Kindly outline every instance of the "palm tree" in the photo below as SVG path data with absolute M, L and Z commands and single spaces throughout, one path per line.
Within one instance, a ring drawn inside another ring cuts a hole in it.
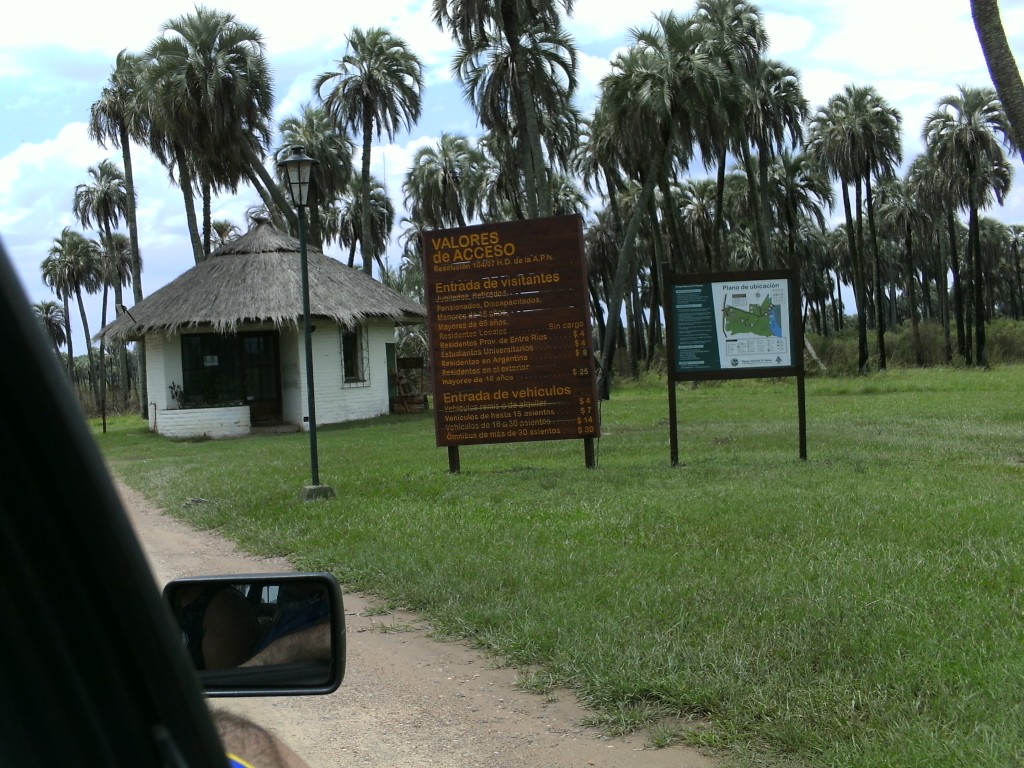
M 787 137 L 793 149 L 802 141 L 802 127 L 809 114 L 809 107 L 803 95 L 797 70 L 777 61 L 761 59 L 757 62 L 749 77 L 743 80 L 742 91 L 743 125 L 746 131 L 746 138 L 757 150 L 757 178 L 755 182 L 746 142 L 742 147 L 748 179 L 752 192 L 752 204 L 756 205 L 756 234 L 763 264 L 767 269 L 774 265 L 770 243 L 772 217 L 769 185 L 769 173 L 773 158 L 784 149 Z
M 901 113 L 887 103 L 874 89 L 869 87 L 866 94 L 867 105 L 864 116 L 865 134 L 865 162 L 864 179 L 868 221 L 873 253 L 876 317 L 876 327 L 878 343 L 879 369 L 886 369 L 885 324 L 885 289 L 881 253 L 878 242 L 874 212 L 872 178 L 883 179 L 891 177 L 902 161 Z
M 955 213 L 960 196 L 953 181 L 936 162 L 934 158 L 926 153 L 918 156 L 911 162 L 906 175 L 909 196 L 916 202 L 922 214 L 933 222 L 933 227 L 924 234 L 932 240 L 930 249 L 933 253 L 929 268 L 935 279 L 939 319 L 943 326 L 944 358 L 946 362 L 952 361 L 951 318 L 955 318 L 959 353 L 964 354 L 966 350 L 964 319 L 959 284 L 959 264 L 957 256 L 957 238 L 955 222 Z M 948 274 L 952 274 L 955 306 L 951 314 L 950 306 Z
M 716 208 L 717 184 L 715 179 L 686 179 L 681 186 L 679 205 L 683 224 L 689 237 L 699 248 L 703 256 L 702 262 L 692 262 L 693 271 L 712 271 L 717 262 L 714 253 L 716 234 Z
M 372 204 L 370 198 L 372 188 L 370 169 L 372 142 L 375 134 L 379 140 L 385 133 L 391 140 L 403 126 L 408 129 L 415 125 L 421 115 L 424 84 L 423 65 L 404 40 L 385 29 L 374 26 L 364 31 L 356 26 L 348 36 L 346 54 L 336 62 L 337 69 L 324 72 L 315 79 L 313 89 L 326 110 L 338 124 L 349 128 L 362 136 L 361 181 L 359 188 L 363 197 L 361 203 L 360 238 L 364 273 L 371 274 L 373 259 L 380 256 L 373 248 L 376 240 L 370 235 Z
M 399 267 L 400 281 L 403 294 L 422 304 L 425 303 L 425 283 L 422 258 L 423 254 L 422 244 L 423 228 L 414 220 L 406 218 L 402 220 L 403 230 L 399 238 L 402 245 L 401 263 Z
M 127 194 L 124 174 L 111 160 L 103 160 L 96 166 L 89 167 L 88 172 L 92 182 L 77 185 L 74 192 L 72 212 L 84 228 L 95 228 L 100 234 L 100 241 L 105 249 L 109 248 L 114 231 L 125 216 L 127 209 Z M 114 297 L 118 305 L 123 304 L 119 286 Z
M 96 388 L 96 374 L 88 322 L 82 292 L 92 293 L 102 285 L 102 270 L 99 244 L 66 226 L 60 236 L 54 239 L 47 255 L 41 265 L 43 279 L 65 303 L 66 335 L 68 343 L 69 373 L 73 373 L 74 360 L 71 339 L 70 317 L 67 311 L 67 303 L 70 296 L 74 295 L 78 303 L 86 345 L 90 375 L 95 401 L 99 402 L 99 394 Z
M 555 32 L 561 31 L 561 12 L 571 16 L 574 0 L 501 0 L 495 3 L 484 0 L 432 0 L 432 17 L 439 29 L 447 28 L 453 40 L 467 52 L 487 47 L 493 41 L 504 41 L 512 66 L 508 73 L 518 81 L 515 92 L 519 101 L 516 113 L 525 138 L 522 166 L 525 186 L 526 212 L 530 219 L 550 214 L 545 163 L 541 142 L 540 114 L 541 108 L 536 96 L 523 46 L 524 32 L 528 27 Z
M 873 213 L 872 178 L 890 174 L 903 158 L 900 137 L 901 117 L 873 88 L 847 85 L 842 92 L 832 96 L 825 106 L 818 108 L 810 120 L 808 150 L 832 177 L 840 181 L 850 253 L 852 258 L 858 323 L 858 368 L 865 371 L 868 361 L 867 330 L 868 277 L 863 241 L 862 192 L 866 198 L 868 221 L 873 246 L 879 355 L 879 367 L 885 368 L 883 287 Z M 856 227 L 849 194 L 850 185 L 854 188 L 856 204 Z
M 579 136 L 579 117 L 572 103 L 577 87 L 578 58 L 574 40 L 559 26 L 551 28 L 535 21 L 522 26 L 520 38 L 514 46 L 506 36 L 490 34 L 477 36 L 469 43 L 463 43 L 452 65 L 452 72 L 462 86 L 465 99 L 474 109 L 482 126 L 493 134 L 500 135 L 513 149 L 517 162 L 513 165 L 523 173 L 524 207 L 529 217 L 552 214 L 548 168 L 565 168 Z M 527 96 L 519 90 L 527 84 L 534 108 L 529 116 L 524 112 Z M 537 146 L 531 145 L 531 135 L 527 129 L 527 120 L 537 123 Z M 525 75 L 521 76 L 516 66 L 526 67 Z M 534 158 L 539 152 L 541 159 L 540 168 Z
M 549 181 L 552 216 L 561 216 L 573 214 L 578 214 L 582 215 L 588 210 L 589 206 L 586 196 L 576 180 L 564 172 L 557 172 L 550 175 Z
M 329 240 L 336 240 L 344 247 L 349 249 L 348 267 L 354 266 L 356 246 L 364 253 L 374 252 L 380 269 L 384 268 L 383 254 L 394 225 L 395 215 L 394 207 L 381 181 L 371 176 L 369 194 L 363 195 L 360 179 L 353 179 L 350 185 L 350 194 L 339 200 L 337 204 L 326 211 L 324 228 Z M 368 230 L 363 229 L 363 205 L 367 199 L 370 205 Z M 364 232 L 368 233 L 372 241 L 364 245 L 362 241 Z
M 610 292 L 606 332 L 602 345 L 602 396 L 608 396 L 613 358 L 623 298 L 632 269 L 633 253 L 641 221 L 648 213 L 648 205 L 655 185 L 673 163 L 683 166 L 688 164 L 702 116 L 722 91 L 725 78 L 720 65 L 701 52 L 702 32 L 691 17 L 680 17 L 671 12 L 658 16 L 655 27 L 644 30 L 632 30 L 635 45 L 612 61 L 612 72 L 601 81 L 600 109 L 604 109 L 616 133 L 617 151 L 627 172 L 642 184 L 623 236 L 623 241 Z
M 914 247 L 914 233 L 922 228 L 924 216 L 918 203 L 911 195 L 912 185 L 909 176 L 903 180 L 892 178 L 885 181 L 878 189 L 878 214 L 883 232 L 892 238 L 903 243 L 903 260 L 904 294 L 908 305 L 911 319 L 913 345 L 916 365 L 921 366 L 925 364 L 921 342 L 919 310 L 915 287 L 917 270 Z
M 1016 151 L 1004 111 L 993 89 L 960 86 L 958 94 L 940 99 L 936 109 L 926 118 L 923 136 L 928 151 L 948 175 L 961 178 L 965 195 L 959 202 L 968 210 L 968 264 L 972 265 L 971 276 L 973 290 L 976 363 L 986 367 L 984 293 L 978 222 L 979 210 L 987 208 L 994 199 L 1001 204 L 1010 187 L 1012 173 L 1005 150 Z
M 102 245 L 98 268 L 102 295 L 101 308 L 101 327 L 106 326 L 109 294 L 109 288 L 114 286 L 117 297 L 121 295 L 123 286 L 130 280 L 131 270 L 131 256 L 129 238 L 121 233 L 112 233 Z M 101 336 L 99 346 L 99 393 L 103 419 L 103 429 L 106 430 L 106 400 L 107 368 L 105 354 L 106 338 Z M 121 343 L 119 357 L 119 378 L 120 399 L 122 407 L 126 407 L 128 398 L 128 359 L 126 346 Z M 119 314 L 121 310 L 119 302 L 114 313 Z
M 827 336 L 837 327 L 834 291 L 833 264 L 828 244 L 828 231 L 821 223 L 807 216 L 802 216 L 797 225 L 796 250 L 793 258 L 799 266 L 800 286 L 806 305 L 805 313 L 809 313 L 816 333 Z M 813 348 L 805 337 L 805 348 L 810 352 Z
M 107 140 L 122 151 L 124 196 L 123 207 L 123 217 L 128 226 L 132 259 L 132 283 L 135 303 L 142 301 L 141 263 L 136 212 L 136 198 L 131 147 L 132 141 L 143 142 L 147 133 L 148 118 L 139 93 L 139 76 L 144 63 L 142 57 L 122 50 L 117 56 L 114 69 L 98 100 L 91 105 L 88 129 L 91 138 L 105 148 Z
M 241 234 L 240 228 L 233 222 L 227 219 L 218 219 L 211 222 L 211 249 L 214 252 L 224 245 L 236 238 Z
M 990 319 L 997 316 L 1010 314 L 1007 310 L 1010 304 L 1013 287 L 1012 274 L 1009 261 L 1006 257 L 1009 251 L 1010 232 L 1006 225 L 990 217 L 979 217 L 979 244 L 983 267 L 985 315 Z
M 306 154 L 318 160 L 311 182 L 309 210 L 310 214 L 309 234 L 311 242 L 321 246 L 324 242 L 324 236 L 322 220 L 323 211 L 333 205 L 347 190 L 352 176 L 353 143 L 345 131 L 322 106 L 303 104 L 298 115 L 283 119 L 279 125 L 282 141 L 282 149 L 294 146 L 302 146 Z
M 127 252 L 127 264 L 123 266 L 124 250 L 119 254 L 114 241 L 114 230 L 126 215 L 128 198 L 124 175 L 114 162 L 104 159 L 96 166 L 92 166 L 87 170 L 92 182 L 77 185 L 73 197 L 73 214 L 85 229 L 95 227 L 100 233 L 100 241 L 105 272 L 108 278 L 104 282 L 104 311 L 103 324 L 105 324 L 106 286 L 113 286 L 115 299 L 115 313 L 119 314 L 123 305 L 123 287 L 131 282 L 132 254 L 129 246 Z M 121 344 L 118 355 L 122 383 L 127 383 L 128 367 L 127 347 Z M 100 369 L 105 371 L 104 344 L 100 343 Z M 126 399 L 127 389 L 122 391 L 122 400 Z M 121 246 L 130 244 L 125 242 Z
M 424 146 L 417 150 L 403 183 L 405 204 L 415 222 L 424 228 L 435 229 L 450 227 L 464 227 L 476 216 L 482 187 L 484 156 L 465 135 L 445 133 L 441 135 L 437 145 Z
M 713 259 L 716 265 L 721 264 L 725 222 L 724 203 L 728 154 L 731 148 L 738 156 L 750 140 L 744 121 L 743 83 L 752 81 L 761 57 L 769 50 L 769 40 L 760 8 L 745 0 L 697 0 L 693 18 L 701 28 L 704 39 L 700 46 L 725 70 L 728 83 L 721 98 L 708 111 L 699 137 L 706 168 L 710 168 L 713 160 L 717 165 L 714 236 L 712 243 Z
M 785 224 L 787 243 L 787 265 L 793 269 L 800 270 L 797 247 L 800 222 L 811 218 L 821 232 L 826 228 L 825 208 L 831 209 L 834 204 L 834 191 L 827 175 L 816 162 L 804 153 L 793 154 L 784 150 L 775 159 L 768 173 L 769 189 L 765 195 L 778 213 L 778 219 Z
M 124 217 L 128 226 L 132 262 L 130 283 L 132 287 L 134 304 L 143 300 L 142 277 L 142 260 L 139 242 L 133 162 L 131 152 L 131 142 L 146 143 L 153 130 L 147 105 L 142 95 L 141 77 L 146 63 L 142 56 L 122 50 L 117 56 L 114 69 L 98 100 L 91 105 L 88 129 L 91 138 L 105 148 L 107 140 L 121 150 L 124 172 L 125 204 Z M 140 416 L 148 418 L 145 341 L 138 341 L 138 357 Z
M 60 349 L 67 341 L 67 330 L 65 312 L 59 303 L 49 300 L 44 300 L 34 304 L 33 309 L 53 344 L 55 354 L 60 358 Z
M 71 326 L 70 299 L 74 291 L 71 269 L 71 259 L 63 257 L 64 250 L 63 243 L 58 249 L 56 239 L 48 255 L 41 263 L 40 268 L 43 281 L 55 294 L 62 304 L 62 314 L 64 325 L 64 337 L 68 350 L 68 376 L 73 379 L 73 338 Z
M 527 218 L 527 212 L 524 206 L 527 195 L 524 175 L 519 170 L 521 159 L 515 143 L 505 134 L 489 130 L 477 139 L 477 147 L 482 155 L 478 182 L 480 200 L 478 207 L 480 218 L 486 222 L 521 220 Z
M 145 80 L 150 97 L 150 110 L 158 132 L 150 147 L 173 163 L 183 193 L 196 264 L 209 254 L 211 194 L 220 189 L 235 191 L 244 178 L 272 199 L 289 222 L 295 221 L 295 213 L 264 165 L 270 135 L 269 119 L 273 106 L 273 89 L 262 36 L 256 28 L 239 22 L 233 14 L 198 6 L 193 14 L 182 15 L 163 23 L 160 34 L 145 51 L 148 64 Z M 203 229 L 201 238 L 194 209 L 193 184 L 200 190 L 203 204 Z

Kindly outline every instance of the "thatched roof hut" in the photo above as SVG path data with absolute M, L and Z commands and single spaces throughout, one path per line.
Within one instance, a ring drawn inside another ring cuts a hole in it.
M 102 329 L 99 334 L 111 341 L 132 341 L 152 333 L 171 334 L 187 328 L 209 328 L 219 333 L 234 333 L 242 323 L 272 322 L 276 326 L 297 325 L 302 316 L 302 291 L 299 241 L 264 221 L 257 221 L 248 232 L 219 249 L 208 258 L 149 296 Z M 427 316 L 423 306 L 373 279 L 364 273 L 325 255 L 317 248 L 307 247 L 311 317 L 329 318 L 341 325 L 350 326 L 374 318 L 405 322 L 420 322 Z

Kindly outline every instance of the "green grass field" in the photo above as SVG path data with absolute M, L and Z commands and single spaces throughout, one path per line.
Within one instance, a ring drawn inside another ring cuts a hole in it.
M 387 604 L 422 611 L 442 633 L 461 636 L 532 673 L 522 679 L 531 689 L 570 688 L 594 709 L 594 722 L 612 731 L 648 727 L 653 744 L 683 741 L 718 751 L 725 765 L 1007 767 L 1024 761 L 1024 365 L 989 370 L 897 370 L 870 376 L 807 380 L 808 461 L 799 460 L 795 380 L 754 380 L 678 387 L 680 464 L 671 468 L 666 385 L 655 380 L 618 387 L 603 405 L 597 469 L 585 469 L 582 443 L 567 441 L 463 447 L 460 475 L 448 474 L 447 451 L 435 446 L 432 412 L 319 429 L 320 478 L 338 493 L 333 501 L 299 501 L 310 474 L 308 436 L 304 433 L 220 441 L 176 442 L 151 435 L 138 418 L 115 419 L 97 439 L 114 472 L 158 505 L 202 528 L 217 528 L 255 553 L 289 556 L 298 568 L 331 570 L 348 589 L 378 593 Z

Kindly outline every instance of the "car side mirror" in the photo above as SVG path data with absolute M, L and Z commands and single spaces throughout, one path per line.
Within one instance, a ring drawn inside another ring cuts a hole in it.
M 206 694 L 211 697 L 318 694 L 333 693 L 344 678 L 346 650 L 343 602 L 338 581 L 329 573 L 275 573 L 186 578 L 170 581 L 162 592 L 182 633 L 183 641 Z

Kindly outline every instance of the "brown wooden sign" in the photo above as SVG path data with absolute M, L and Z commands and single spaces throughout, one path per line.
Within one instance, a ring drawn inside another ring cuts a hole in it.
M 486 443 L 599 437 L 598 404 L 581 218 L 575 215 L 427 232 L 423 235 L 424 272 L 431 342 L 437 446 L 449 446 Z

